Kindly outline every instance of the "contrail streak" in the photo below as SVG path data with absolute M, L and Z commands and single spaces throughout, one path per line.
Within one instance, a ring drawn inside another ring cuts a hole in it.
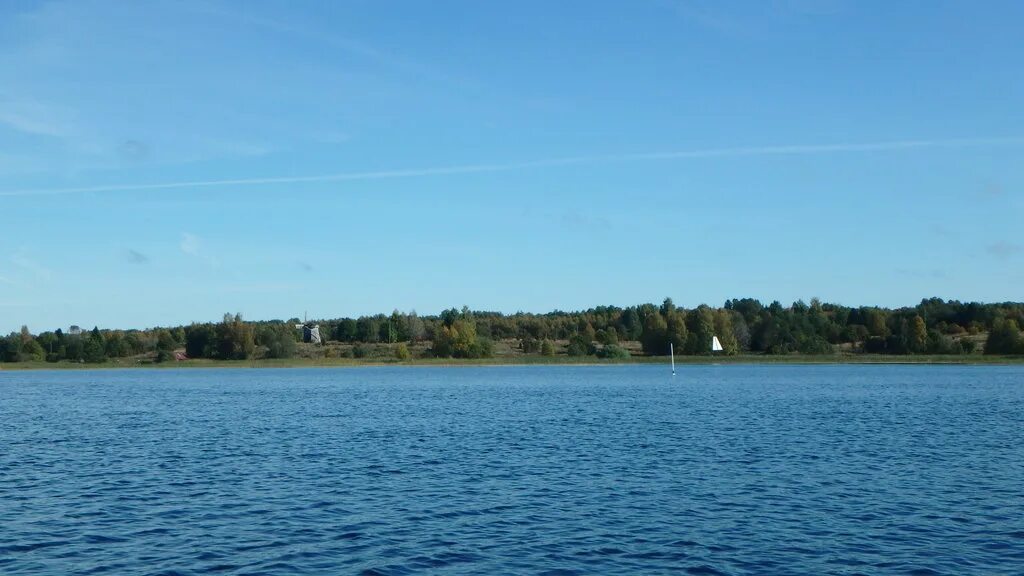
M 146 191 L 234 186 L 249 186 L 411 178 L 450 175 L 503 172 L 537 168 L 573 165 L 593 165 L 619 162 L 755 156 L 789 156 L 855 152 L 893 151 L 926 148 L 953 148 L 1016 145 L 1024 144 L 1024 137 L 1005 137 L 1001 138 L 980 138 L 888 141 L 878 142 L 738 147 L 588 156 L 563 157 L 510 163 L 459 165 L 443 167 L 357 172 L 302 176 L 179 181 L 175 182 L 101 185 L 78 187 L 0 191 L 0 196 L 33 196 L 130 191 Z

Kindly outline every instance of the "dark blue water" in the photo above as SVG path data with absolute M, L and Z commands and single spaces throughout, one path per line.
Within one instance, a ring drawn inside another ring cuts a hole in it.
M 673 382 L 664 366 L 587 367 L 129 371 L 0 373 L 0 574 L 409 574 L 413 573 L 970 574 L 1024 574 L 1024 369 L 1017 367 L 832 366 L 816 367 L 683 367 Z

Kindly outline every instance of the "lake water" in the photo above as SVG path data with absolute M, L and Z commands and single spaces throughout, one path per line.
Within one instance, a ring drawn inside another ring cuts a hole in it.
M 1024 368 L 933 366 L 683 366 L 674 380 L 663 366 L 0 372 L 0 574 L 289 574 L 536 573 L 559 574 L 1024 574 Z

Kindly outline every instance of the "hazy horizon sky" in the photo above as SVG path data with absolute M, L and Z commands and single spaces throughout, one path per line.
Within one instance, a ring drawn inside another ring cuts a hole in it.
M 568 2 L 128 2 L 105 0 L 34 2 L 0 3 L 0 288 L 0 331 L 85 327 L 138 328 L 215 320 L 232 311 L 251 319 L 330 318 L 408 309 L 432 315 L 446 308 L 542 312 L 661 301 L 667 295 L 684 308 L 742 297 L 788 302 L 815 297 L 848 305 L 911 306 L 927 296 L 982 301 L 1021 300 L 1024 281 L 1024 86 L 1021 2 L 893 2 L 843 0 Z

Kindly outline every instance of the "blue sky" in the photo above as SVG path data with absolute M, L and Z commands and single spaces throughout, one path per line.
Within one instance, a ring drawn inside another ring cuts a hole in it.
M 1024 281 L 1024 45 L 1020 41 L 1024 4 L 1017 2 L 716 1 L 644 0 L 633 2 L 341 2 L 123 2 L 86 0 L 0 3 L 0 330 L 47 330 L 74 324 L 129 328 L 213 320 L 229 310 L 254 319 L 351 316 L 399 309 L 431 314 L 452 306 L 513 312 L 658 302 L 667 295 L 685 307 L 748 296 L 768 301 L 817 298 L 849 304 L 906 305 L 930 296 L 983 301 L 1020 300 Z

